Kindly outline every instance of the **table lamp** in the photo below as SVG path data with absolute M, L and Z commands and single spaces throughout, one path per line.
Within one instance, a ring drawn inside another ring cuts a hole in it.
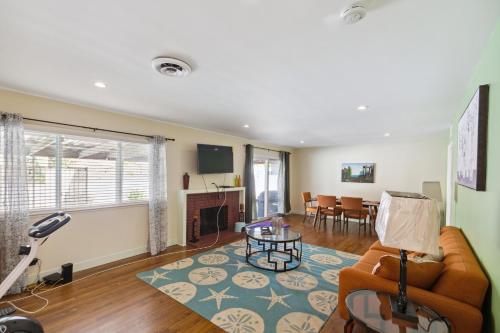
M 408 300 L 406 293 L 407 281 L 407 251 L 413 251 L 437 255 L 439 252 L 439 241 L 440 219 L 438 205 L 436 200 L 430 199 L 420 194 L 414 193 L 385 191 L 382 195 L 376 222 L 376 231 L 380 241 L 383 246 L 391 247 L 400 249 L 400 279 L 398 284 L 399 290 L 397 297 L 391 295 L 391 305 L 393 317 L 412 322 L 419 322 L 414 304 Z

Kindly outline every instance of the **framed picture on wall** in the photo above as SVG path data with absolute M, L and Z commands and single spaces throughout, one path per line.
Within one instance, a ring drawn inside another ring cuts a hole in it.
M 459 121 L 457 130 L 458 140 L 457 173 L 457 182 L 459 184 L 478 191 L 486 191 L 486 158 L 488 114 L 489 85 L 481 85 L 475 93 Z
M 344 182 L 367 183 L 374 183 L 375 167 L 375 163 L 342 163 L 341 179 L 343 183 Z

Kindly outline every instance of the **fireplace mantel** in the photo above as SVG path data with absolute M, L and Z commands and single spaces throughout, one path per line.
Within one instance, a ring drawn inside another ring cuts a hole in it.
M 239 202 L 244 204 L 245 196 L 245 187 L 234 187 L 221 189 L 219 191 L 215 188 L 205 189 L 197 189 L 179 190 L 179 206 L 181 214 L 180 222 L 181 238 L 179 244 L 186 247 L 187 231 L 187 222 L 188 224 L 187 215 L 187 208 L 188 196 L 191 195 L 212 193 L 223 192 L 239 192 Z

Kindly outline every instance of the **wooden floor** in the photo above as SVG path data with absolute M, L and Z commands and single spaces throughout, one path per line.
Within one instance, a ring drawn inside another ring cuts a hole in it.
M 51 302 L 47 308 L 33 316 L 42 323 L 46 332 L 104 332 L 108 333 L 113 332 L 188 332 L 192 333 L 205 332 L 221 332 L 223 331 L 199 315 L 136 278 L 136 274 L 197 253 L 203 250 L 185 252 L 186 248 L 174 246 L 167 249 L 166 253 L 181 251 L 181 253 L 150 259 L 115 269 L 57 289 L 43 295 Z M 329 221 L 326 229 L 316 230 L 308 223 L 303 224 L 301 215 L 291 215 L 285 219 L 293 229 L 302 233 L 304 242 L 362 255 L 377 238 L 368 234 L 364 235 L 363 230 L 359 236 L 357 223 L 351 223 L 348 235 L 337 230 L 333 232 Z M 141 255 L 77 273 L 74 278 L 87 276 L 98 271 L 148 257 Z M 343 332 L 343 321 L 337 314 L 333 314 L 321 332 Z M 218 245 L 228 243 L 242 237 L 239 233 L 224 233 Z M 15 304 L 32 309 L 37 308 L 42 302 L 33 298 Z

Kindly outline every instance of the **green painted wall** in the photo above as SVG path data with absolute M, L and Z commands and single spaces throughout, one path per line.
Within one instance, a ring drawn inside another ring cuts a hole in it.
M 489 114 L 488 123 L 487 166 L 487 188 L 485 192 L 479 192 L 457 185 L 453 210 L 453 224 L 461 228 L 474 249 L 490 280 L 492 287 L 486 305 L 485 332 L 500 332 L 500 23 L 499 21 L 484 50 L 475 70 L 472 75 L 460 108 L 457 113 L 452 132 L 455 161 L 456 163 L 457 143 L 456 131 L 458 120 L 480 84 L 490 84 Z

